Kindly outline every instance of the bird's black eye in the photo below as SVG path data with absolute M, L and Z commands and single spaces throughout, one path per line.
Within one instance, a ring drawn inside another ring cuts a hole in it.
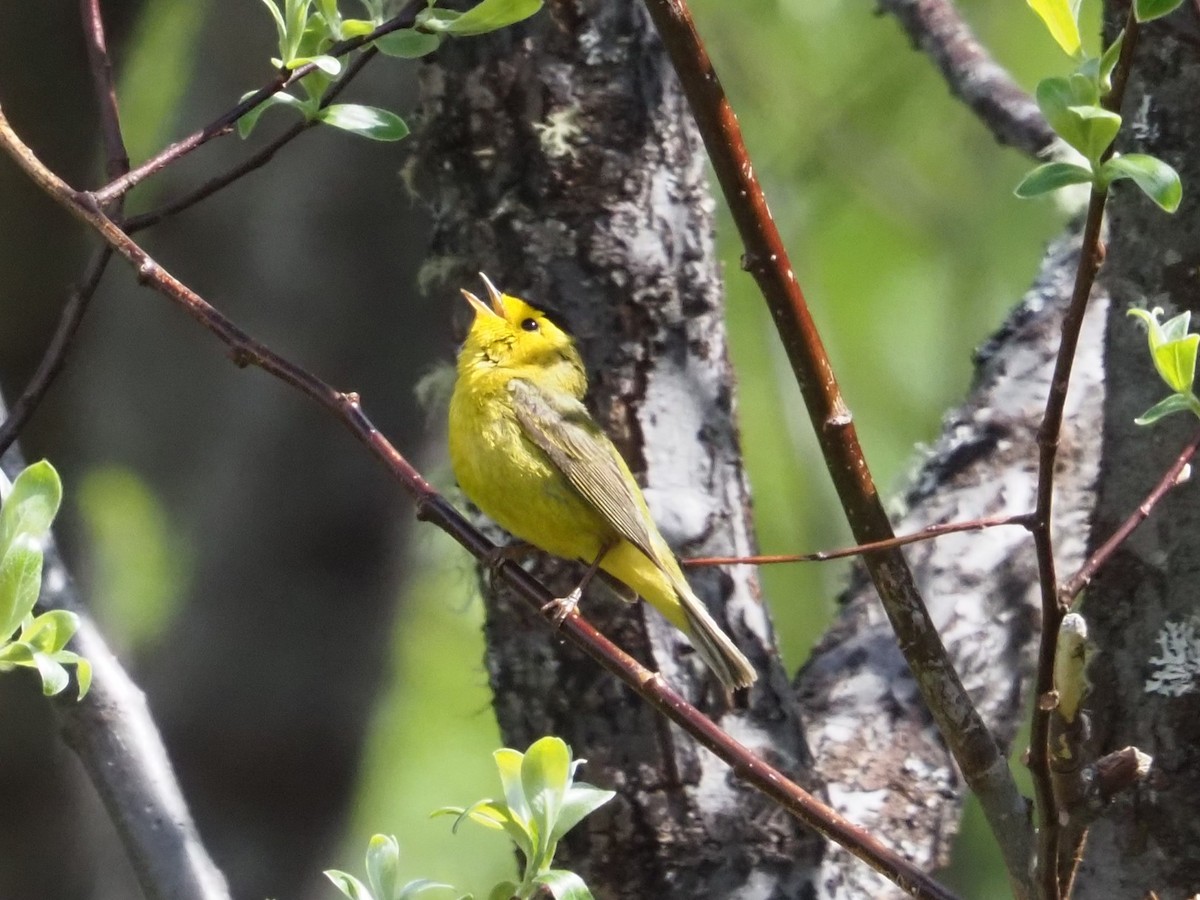
M 521 323 L 522 329 L 529 332 L 537 331 L 539 327 L 537 321 L 532 318 L 525 318 Z

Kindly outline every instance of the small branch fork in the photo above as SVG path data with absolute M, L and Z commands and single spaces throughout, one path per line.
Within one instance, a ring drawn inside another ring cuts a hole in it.
M 0 108 L 0 147 L 48 194 L 81 221 L 98 232 L 108 245 L 135 267 L 141 281 L 174 302 L 228 346 L 230 357 L 237 366 L 255 365 L 303 393 L 335 416 L 394 476 L 416 501 L 418 517 L 442 528 L 480 560 L 494 558 L 495 546 L 471 526 L 376 429 L 363 412 L 357 395 L 339 391 L 260 344 L 150 258 L 119 226 L 104 214 L 95 194 L 75 191 L 42 164 L 13 131 Z M 953 895 L 899 855 L 807 793 L 723 731 L 666 684 L 660 676 L 644 668 L 574 613 L 563 623 L 562 632 L 647 701 L 727 763 L 742 780 L 774 800 L 814 830 L 835 841 L 915 897 L 949 900 Z M 499 567 L 500 575 L 538 610 L 554 596 L 518 566 L 506 562 Z
M 1036 675 L 1035 700 L 1030 739 L 1029 766 L 1032 774 L 1038 813 L 1037 879 L 1040 897 L 1056 900 L 1062 895 L 1059 879 L 1059 818 L 1054 799 L 1048 741 L 1052 705 L 1041 701 L 1053 691 L 1053 675 L 1058 632 L 1066 610 L 1057 582 L 1051 535 L 1054 474 L 1068 388 L 1082 324 L 1095 279 L 1104 257 L 1101 232 L 1108 191 L 1092 188 L 1072 296 L 1062 324 L 1062 336 L 1038 437 L 1039 455 L 1037 494 L 1033 535 L 1038 566 L 1042 608 L 1042 623 Z M 1123 44 L 1113 75 L 1113 88 L 1104 99 L 1104 107 L 1116 112 L 1120 108 L 1138 37 L 1138 23 L 1130 3 Z
M 684 0 L 644 0 L 679 77 L 744 246 L 743 266 L 753 275 L 769 307 L 799 385 L 828 468 L 855 539 L 862 544 L 893 540 L 894 535 L 857 438 L 852 416 L 840 392 L 833 370 L 753 170 L 739 127 Z M 1003 854 L 1008 875 L 1022 897 L 1032 894 L 1029 872 L 1032 837 L 1026 806 L 1004 757 L 957 675 L 901 552 L 893 547 L 867 553 L 863 559 L 924 699 L 967 782 L 978 798 Z

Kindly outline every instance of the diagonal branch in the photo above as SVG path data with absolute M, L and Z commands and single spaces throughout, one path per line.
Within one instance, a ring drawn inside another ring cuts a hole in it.
M 832 479 L 856 541 L 863 544 L 893 539 L 894 535 L 857 438 L 852 415 L 841 394 L 829 360 L 753 170 L 738 124 L 683 0 L 645 0 L 675 66 L 745 248 L 744 265 L 755 278 L 769 306 L 795 374 Z M 926 703 L 972 790 L 976 793 L 1004 855 L 1006 867 L 1015 885 L 1027 886 L 1032 837 L 1026 807 L 1003 754 L 962 686 L 899 548 L 868 553 L 863 558 L 908 663 L 916 675 Z
M 979 42 L 951 0 L 878 0 L 879 8 L 895 16 L 916 47 L 929 56 L 939 70 L 953 95 L 961 100 L 982 121 L 999 143 L 1011 146 L 1036 159 L 1057 139 L 1033 100 L 991 56 Z
M 0 145 L 39 186 L 80 221 L 96 230 L 114 251 L 136 267 L 140 280 L 178 305 L 229 347 L 231 359 L 238 366 L 254 365 L 295 388 L 334 415 L 386 468 L 415 500 L 418 518 L 438 525 L 480 560 L 494 559 L 496 547 L 460 515 L 386 439 L 363 412 L 358 395 L 337 390 L 256 341 L 154 261 L 102 211 L 93 194 L 76 191 L 47 169 L 15 134 L 0 109 Z M 611 643 L 576 613 L 565 620 L 560 631 L 658 710 L 732 767 L 734 774 L 819 833 L 840 844 L 914 896 L 943 900 L 954 896 L 918 868 L 806 792 L 721 729 L 652 672 Z M 554 599 L 551 593 L 516 564 L 503 563 L 498 573 L 539 611 Z

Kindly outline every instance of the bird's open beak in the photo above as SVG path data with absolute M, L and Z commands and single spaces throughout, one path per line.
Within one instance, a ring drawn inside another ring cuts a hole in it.
M 465 289 L 461 289 L 461 293 L 478 313 L 486 315 L 494 315 L 504 319 L 504 309 L 502 303 L 502 294 L 482 271 L 480 275 L 484 282 L 491 302 L 491 307 L 484 303 L 479 297 Z

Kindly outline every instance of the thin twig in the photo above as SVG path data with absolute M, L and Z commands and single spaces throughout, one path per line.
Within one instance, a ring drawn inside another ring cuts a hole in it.
M 1138 526 L 1147 519 L 1156 505 L 1179 483 L 1183 471 L 1200 448 L 1200 431 L 1193 438 L 1138 507 L 1088 559 L 1082 567 L 1058 589 L 1060 606 L 1067 607 L 1090 582 L 1098 570 L 1129 537 Z
M 912 533 L 885 540 L 827 551 L 819 551 L 807 554 L 742 556 L 738 557 L 701 557 L 680 560 L 684 566 L 694 567 L 743 564 L 748 565 L 764 565 L 807 562 L 823 562 L 861 555 L 880 550 L 889 549 L 936 538 L 948 534 L 1012 525 L 1029 528 L 1033 521 L 1032 513 L 1011 515 L 1001 515 L 965 521 L 930 525 Z
M 316 69 L 315 64 L 309 63 L 294 69 L 283 71 L 268 83 L 202 128 L 181 140 L 170 145 L 155 156 L 94 192 L 97 202 L 103 205 L 124 194 L 147 178 L 216 137 L 230 133 L 235 123 L 245 114 L 275 94 L 297 82 Z M 417 11 L 425 7 L 423 0 L 412 0 L 402 11 L 369 34 L 337 43 L 326 51 L 326 55 L 342 56 L 382 36 L 413 25 Z
M 157 209 L 139 215 L 131 216 L 125 223 L 125 231 L 131 235 L 156 224 L 193 206 L 268 163 L 278 151 L 298 136 L 319 123 L 318 119 L 305 119 L 295 123 L 254 154 L 221 175 L 209 180 L 192 191 Z M 341 93 L 363 68 L 379 52 L 373 47 L 369 47 L 349 64 L 344 72 L 327 90 L 319 102 L 319 108 L 324 109 Z
M 952 94 L 964 102 L 993 134 L 997 141 L 1038 159 L 1057 138 L 1033 100 L 991 56 L 979 42 L 950 0 L 879 0 L 879 8 L 895 16 L 916 46 L 930 57 L 941 73 Z
M 120 126 L 111 61 L 108 53 L 99 0 L 80 0 L 81 18 L 83 22 L 90 68 L 99 111 L 102 137 L 105 150 L 107 175 L 110 180 L 122 177 L 129 169 L 129 160 Z
M 745 248 L 744 266 L 754 277 L 767 302 L 796 377 L 827 466 L 855 540 L 864 544 L 895 537 L 856 435 L 853 418 L 841 394 L 828 357 L 758 183 L 735 116 L 702 43 L 684 0 L 645 0 L 677 72 Z M 962 686 L 902 553 L 896 548 L 866 554 L 863 559 L 925 701 L 966 780 L 980 800 L 987 819 L 1002 848 L 1008 873 L 1019 889 L 1029 885 L 1028 867 L 1032 837 L 1026 807 L 1003 754 Z
M 1032 530 L 1038 564 L 1042 616 L 1030 741 L 1029 765 L 1035 790 L 1039 824 L 1036 882 L 1044 900 L 1056 900 L 1060 897 L 1059 872 L 1059 822 L 1055 807 L 1048 742 L 1051 707 L 1041 701 L 1053 691 L 1053 670 L 1059 628 L 1065 611 L 1059 593 L 1053 553 L 1052 518 L 1055 466 L 1071 373 L 1083 319 L 1104 254 L 1101 232 L 1108 191 L 1092 187 L 1073 291 L 1061 328 L 1062 336 L 1038 437 L 1039 454 L 1035 520 Z M 1119 111 L 1138 36 L 1138 24 L 1130 3 L 1123 44 L 1113 75 L 1113 88 L 1104 99 L 1105 108 Z M 1111 146 L 1103 158 L 1112 154 Z
M 337 390 L 255 340 L 153 260 L 101 210 L 92 194 L 75 191 L 47 169 L 19 139 L 0 110 L 0 148 L 4 149 L 36 183 L 69 212 L 99 233 L 116 252 L 135 266 L 141 281 L 177 304 L 226 345 L 236 366 L 254 365 L 299 390 L 331 413 L 380 460 L 415 500 L 419 519 L 435 523 L 481 560 L 494 559 L 496 547 L 464 519 L 382 435 L 363 412 L 358 395 Z M 848 850 L 914 896 L 946 900 L 954 896 L 898 854 L 827 807 L 731 737 L 665 683 L 661 676 L 644 668 L 575 613 L 564 622 L 560 631 L 665 715 L 731 766 L 738 777 L 781 805 L 805 824 Z M 517 565 L 506 562 L 499 567 L 500 575 L 538 611 L 545 607 L 554 595 Z

